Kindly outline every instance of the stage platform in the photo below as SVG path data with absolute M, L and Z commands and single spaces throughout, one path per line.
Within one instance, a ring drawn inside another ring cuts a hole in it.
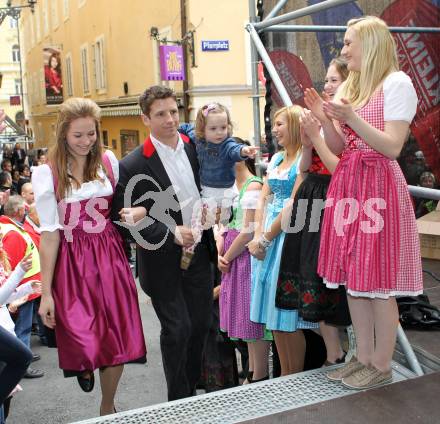
M 82 421 L 82 424 L 126 423 L 133 424 L 143 423 L 160 424 L 222 424 L 248 422 L 272 422 L 272 418 L 279 415 L 281 419 L 299 408 L 310 406 L 318 407 L 324 402 L 346 397 L 351 397 L 355 393 L 359 393 L 344 387 L 341 383 L 329 381 L 325 376 L 324 372 L 336 366 L 325 369 L 318 369 L 253 384 L 189 398 L 125 412 L 106 417 Z M 393 361 L 393 384 L 415 378 L 414 374 L 399 364 Z
M 335 424 L 440 424 L 440 331 L 423 331 L 412 329 L 405 332 L 426 375 L 418 377 L 412 372 L 398 344 L 396 348 L 393 365 L 393 383 L 378 388 L 365 391 L 354 391 L 346 388 L 339 383 L 330 381 L 325 377 L 324 372 L 334 367 L 313 370 L 289 376 L 212 393 L 124 412 L 105 417 L 82 421 L 77 424 L 137 424 L 141 423 L 156 424 L 189 424 L 268 423 Z M 425 291 L 433 305 L 440 306 L 440 284 L 431 276 L 424 273 Z M 440 277 L 440 261 L 430 260 L 423 260 L 423 268 Z

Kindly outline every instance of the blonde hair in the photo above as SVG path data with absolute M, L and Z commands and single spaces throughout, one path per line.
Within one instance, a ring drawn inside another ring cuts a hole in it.
M 287 126 L 289 138 L 293 146 L 294 158 L 300 151 L 302 146 L 301 141 L 300 118 L 303 108 L 298 105 L 284 107 L 276 111 L 274 115 L 274 121 L 280 114 L 285 114 L 287 118 Z
M 377 89 L 384 79 L 391 73 L 399 69 L 395 42 L 386 24 L 382 19 L 372 16 L 367 16 L 349 20 L 347 24 L 348 28 L 352 28 L 360 40 L 362 60 L 360 72 L 354 71 L 350 71 L 346 81 L 339 91 L 337 98 L 346 98 L 355 107 L 365 104 Z
M 195 131 L 196 137 L 200 140 L 205 138 L 205 130 L 207 119 L 209 114 L 219 113 L 226 113 L 227 118 L 228 130 L 228 137 L 231 137 L 233 128 L 229 111 L 226 107 L 219 103 L 214 102 L 205 105 L 201 108 L 199 110 L 196 117 L 195 126 Z
M 329 62 L 329 67 L 334 65 L 341 78 L 342 82 L 346 80 L 349 74 L 346 61 L 341 57 L 337 57 L 337 58 L 332 59 L 330 63 Z
M 11 266 L 8 257 L 7 253 L 2 247 L 0 250 L 0 266 L 2 266 L 4 270 L 6 275 L 8 275 L 11 271 Z M 0 281 L 0 286 L 1 286 L 3 282 Z
M 101 179 L 98 174 L 98 170 L 102 169 L 106 173 L 105 167 L 102 166 L 102 159 L 103 149 L 100 138 L 100 128 L 99 124 L 100 114 L 100 109 L 95 102 L 89 99 L 79 98 L 70 98 L 60 106 L 58 117 L 56 135 L 56 142 L 49 153 L 49 162 L 52 169 L 58 180 L 57 192 L 56 193 L 58 199 L 64 198 L 71 190 L 72 186 L 71 182 L 72 176 L 68 174 L 68 158 L 70 155 L 67 144 L 67 133 L 72 122 L 79 118 L 91 118 L 95 121 L 96 141 L 87 156 L 86 164 L 83 173 L 83 182 L 87 182 Z

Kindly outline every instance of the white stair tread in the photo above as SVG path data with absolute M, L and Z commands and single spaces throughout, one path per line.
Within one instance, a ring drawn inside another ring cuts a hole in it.
M 136 424 L 140 423 L 169 424 L 206 424 L 220 424 L 235 423 L 309 405 L 320 402 L 353 394 L 358 392 L 344 387 L 341 383 L 329 381 L 323 373 L 337 366 L 325 368 L 317 369 L 261 382 L 171 402 L 163 403 L 139 409 L 123 412 L 105 417 L 82 421 L 81 424 L 113 423 Z M 412 372 L 393 361 L 393 383 L 415 377 Z

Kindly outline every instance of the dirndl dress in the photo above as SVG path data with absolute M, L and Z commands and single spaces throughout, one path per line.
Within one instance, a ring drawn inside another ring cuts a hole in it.
M 233 339 L 254 340 L 262 339 L 264 335 L 264 328 L 262 324 L 254 323 L 250 319 L 251 285 L 251 257 L 247 248 L 231 262 L 229 272 L 222 275 L 219 304 L 220 308 L 220 329 L 227 333 L 228 337 Z M 256 181 L 262 183 L 261 179 L 257 177 L 251 177 L 244 184 L 238 195 L 237 203 L 233 209 L 233 218 L 224 234 L 224 252 L 226 252 L 240 233 L 243 220 L 244 209 L 256 209 L 257 203 L 257 199 L 251 199 L 246 197 L 246 191 L 250 183 Z M 252 193 L 260 193 L 260 191 L 252 191 Z
M 298 189 L 293 206 L 290 225 L 284 241 L 279 277 L 277 283 L 276 304 L 277 308 L 297 310 L 300 317 L 305 320 L 314 322 L 325 321 L 329 324 L 347 326 L 351 324 L 345 288 L 341 286 L 338 290 L 329 289 L 323 283 L 322 279 L 317 273 L 320 239 L 320 227 L 322 220 L 323 208 L 331 176 L 325 169 L 317 173 L 312 172 L 308 174 Z
M 341 122 L 341 128 L 345 136 L 345 148 L 340 161 L 332 177 L 327 194 L 327 205 L 322 226 L 318 271 L 328 288 L 335 288 L 342 284 L 350 295 L 371 298 L 385 298 L 401 295 L 417 295 L 423 293 L 423 283 L 419 240 L 414 211 L 404 176 L 396 160 L 392 160 L 372 148 L 347 125 Z M 384 93 L 381 89 L 361 108 L 356 111 L 360 117 L 382 132 L 385 128 L 384 111 Z
M 60 232 L 60 246 L 53 277 L 52 292 L 55 305 L 56 323 L 55 330 L 60 366 L 66 377 L 78 375 L 85 371 L 119 365 L 133 361 L 146 362 L 146 350 L 135 282 L 124 251 L 121 237 L 110 219 L 112 194 L 68 203 L 62 201 L 58 203 L 58 212 L 63 228 Z M 112 168 L 108 157 L 104 153 L 103 160 L 113 191 L 115 186 Z M 57 180 L 54 175 L 54 192 L 42 194 L 45 196 L 56 193 Z M 38 185 L 38 177 L 34 176 L 33 183 Z M 36 202 L 38 210 L 38 189 Z
M 297 311 L 277 308 L 275 304 L 276 292 L 280 266 L 281 256 L 285 234 L 282 230 L 279 235 L 273 239 L 266 251 L 266 255 L 263 261 L 252 258 L 251 320 L 255 322 L 265 324 L 268 330 L 292 332 L 298 329 L 317 328 L 317 324 L 305 321 L 299 316 Z M 290 197 L 297 175 L 298 159 L 287 172 L 278 172 L 278 166 L 284 158 L 283 153 L 277 153 L 272 159 L 269 165 L 267 180 L 273 194 L 273 201 L 267 205 L 265 229 L 269 228 L 283 208 L 286 202 Z

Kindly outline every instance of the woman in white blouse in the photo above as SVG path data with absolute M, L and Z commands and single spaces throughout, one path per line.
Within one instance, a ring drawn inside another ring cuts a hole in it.
M 42 293 L 40 313 L 46 326 L 55 329 L 60 365 L 66 377 L 76 376 L 83 391 L 92 391 L 94 383 L 94 370 L 100 368 L 102 399 L 100 407 L 101 416 L 115 412 L 114 399 L 124 363 L 145 358 L 146 352 L 134 280 L 123 247 L 121 239 L 109 216 L 113 192 L 118 179 L 118 162 L 112 152 L 103 152 L 99 129 L 100 108 L 90 99 L 71 98 L 62 104 L 59 112 L 55 145 L 50 153 L 49 164 L 36 167 L 32 179 L 35 195 L 37 211 L 41 222 L 41 255 Z
M 396 295 L 416 295 L 422 293 L 423 287 L 419 241 L 413 207 L 404 177 L 396 160 L 409 133 L 409 127 L 417 109 L 417 97 L 410 78 L 398 69 L 397 54 L 393 38 L 385 22 L 378 18 L 368 16 L 348 21 L 342 53 L 350 72 L 348 78 L 340 87 L 335 101 L 323 102 L 314 90 L 306 90 L 306 103 L 323 127 L 327 151 L 320 149 L 320 157 L 326 163 L 332 154 L 344 152 L 334 171 L 327 195 L 327 205 L 322 226 L 318 271 L 329 288 L 335 288 L 342 284 L 346 287 L 350 312 L 357 341 L 357 356 L 343 367 L 327 374 L 331 380 L 340 381 L 346 386 L 355 389 L 365 389 L 392 381 L 391 361 L 395 344 L 398 321 Z

